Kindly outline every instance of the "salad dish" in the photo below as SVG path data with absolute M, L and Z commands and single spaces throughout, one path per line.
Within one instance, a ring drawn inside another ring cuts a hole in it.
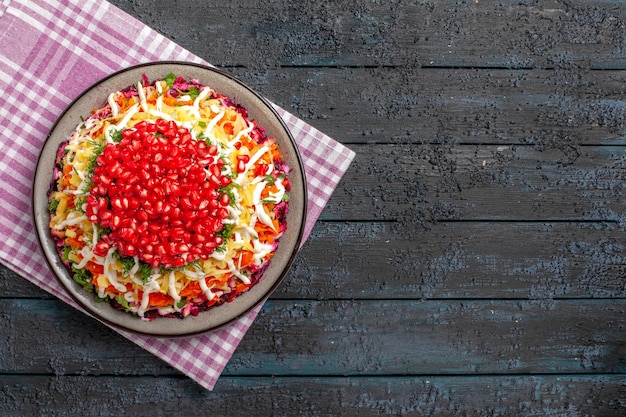
M 159 336 L 181 336 L 212 330 L 237 319 L 266 298 L 282 280 L 300 244 L 305 217 L 306 188 L 301 160 L 289 131 L 270 104 L 234 78 L 214 68 L 193 64 L 166 62 L 140 65 L 111 75 L 85 92 L 61 116 L 43 147 L 36 173 L 33 197 L 35 222 L 44 253 L 57 277 L 79 303 L 102 321 L 134 331 Z

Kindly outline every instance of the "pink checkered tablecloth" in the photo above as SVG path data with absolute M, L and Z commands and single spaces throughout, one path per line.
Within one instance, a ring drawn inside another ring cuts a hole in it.
M 0 108 L 0 120 L 3 126 L 0 145 L 0 186 L 3 191 L 0 195 L 0 261 L 36 285 L 79 309 L 53 277 L 40 251 L 31 215 L 31 188 L 38 154 L 48 133 L 58 116 L 81 92 L 106 75 L 129 66 L 150 61 L 175 60 L 201 63 L 205 62 L 106 1 L 0 0 L 0 88 L 4 93 Z M 231 356 L 259 311 L 261 305 L 245 317 L 221 330 L 185 339 L 164 339 L 141 336 L 120 331 L 122 335 L 181 371 L 207 389 L 212 389 Z M 352 151 L 282 109 L 277 109 L 294 135 L 305 166 L 308 188 L 308 217 L 305 232 L 305 240 L 319 215 L 354 157 Z

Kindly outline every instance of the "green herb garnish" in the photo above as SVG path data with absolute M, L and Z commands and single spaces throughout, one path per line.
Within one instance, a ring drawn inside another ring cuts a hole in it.
M 63 248 L 62 259 L 65 261 L 69 261 L 69 255 L 72 249 L 70 246 L 64 246 Z
M 92 176 L 94 171 L 97 164 L 96 160 L 97 160 L 98 156 L 103 152 L 106 145 L 106 141 L 99 142 L 93 141 L 88 141 L 96 147 L 89 158 L 86 169 L 89 176 Z
M 113 129 L 112 129 L 109 134 L 111 138 L 115 143 L 119 143 L 122 139 L 122 129 L 117 130 Z
M 215 234 L 218 236 L 222 237 L 224 241 L 228 240 L 232 236 L 233 230 L 235 226 L 234 224 L 225 224 L 223 228 Z
M 194 100 L 200 95 L 201 91 L 201 90 L 194 86 L 191 86 L 187 92 L 186 94 L 189 95 L 192 100 Z
M 144 284 L 148 282 L 149 282 L 150 278 L 152 274 L 152 269 L 149 264 L 141 262 L 140 261 L 140 266 L 138 271 L 137 274 Z
M 118 252 L 114 252 L 116 257 L 122 265 L 122 273 L 127 275 L 130 271 L 135 265 L 135 263 L 134 258 L 128 257 L 124 257 L 120 256 Z
M 128 312 L 132 309 L 131 308 L 128 302 L 122 294 L 120 294 L 115 297 L 115 301 L 127 312 Z
M 165 81 L 169 89 L 170 87 L 170 90 L 173 86 L 176 76 L 175 74 L 170 72 L 163 80 L 164 81 Z
M 55 213 L 59 204 L 59 200 L 52 198 L 49 202 L 48 206 L 49 212 L 54 213 Z
M 78 269 L 72 266 L 73 277 L 74 281 L 83 287 L 83 289 L 90 293 L 94 292 L 94 288 L 92 282 L 91 284 L 92 277 L 90 272 L 86 270 L 82 269 Z

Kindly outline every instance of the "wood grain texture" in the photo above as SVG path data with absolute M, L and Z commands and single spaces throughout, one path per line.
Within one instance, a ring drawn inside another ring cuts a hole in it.
M 626 7 L 622 2 L 603 0 L 498 1 L 352 0 L 333 1 L 239 0 L 225 2 L 182 0 L 115 0 L 111 2 L 206 60 L 231 73 L 279 105 L 354 150 L 358 155 L 325 209 L 281 287 L 271 297 L 236 352 L 213 392 L 206 392 L 179 372 L 109 329 L 76 312 L 2 266 L 0 271 L 0 415 L 141 415 L 370 416 L 393 415 L 446 416 L 626 416 L 626 282 L 624 173 L 626 166 Z
M 225 68 L 231 73 L 257 89 L 275 102 L 343 143 L 415 143 L 531 145 L 538 149 L 561 148 L 570 154 L 579 145 L 624 145 L 624 110 L 625 74 L 621 71 L 574 68 L 546 70 L 522 70 L 479 68 L 426 68 L 418 66 L 384 67 L 331 68 L 307 67 L 271 68 L 257 71 L 243 67 Z
M 214 392 L 204 391 L 191 381 L 181 378 L 147 376 L 143 377 L 80 376 L 66 378 L 50 376 L 13 376 L 1 375 L 0 380 L 1 389 L 0 408 L 10 415 L 29 415 L 34 406 L 45 416 L 90 415 L 104 417 L 126 415 L 143 415 L 148 409 L 153 417 L 163 417 L 177 415 L 208 415 L 297 416 L 310 417 L 339 415 L 371 417 L 396 415 L 524 417 L 537 416 L 619 416 L 623 409 L 626 377 L 601 375 L 588 377 L 562 375 L 558 376 L 484 377 L 485 390 L 476 389 L 476 377 L 388 377 L 364 378 L 316 377 L 304 379 L 284 377 L 222 377 Z M 80 402 L 70 400 L 78 392 L 85 392 Z M 33 398 L 32 404 L 22 402 L 23 398 Z
M 276 0 L 255 2 L 233 1 L 226 5 L 212 2 L 184 2 L 152 0 L 118 1 L 113 2 L 164 34 L 219 66 L 244 66 L 254 68 L 265 68 L 274 66 L 362 66 L 366 65 L 451 67 L 547 68 L 576 66 L 587 68 L 624 68 L 623 30 L 626 14 L 616 1 L 501 1 L 497 3 L 469 1 L 374 1 L 346 0 L 337 2 Z
M 506 145 L 478 145 L 466 146 L 433 144 L 429 145 L 352 145 L 358 156 L 329 203 L 323 216 L 324 220 L 393 221 L 401 220 L 412 223 L 453 220 L 541 221 L 558 220 L 612 222 L 623 224 L 624 195 L 623 190 L 626 155 L 622 147 L 577 147 L 565 149 L 539 149 L 532 146 Z
M 493 375 L 539 373 L 544 374 L 626 374 L 626 344 L 622 341 L 626 325 L 626 300 L 553 300 L 546 302 L 515 300 L 442 300 L 421 301 L 391 299 L 387 300 L 339 300 L 323 301 L 269 300 L 227 366 L 225 375 L 289 375 L 294 376 L 337 375 Z M 0 344 L 5 353 L 0 360 L 0 373 L 13 373 L 69 375 L 114 374 L 118 375 L 171 374 L 162 363 L 107 329 L 53 300 L 1 300 L 0 315 L 3 333 L 10 336 Z M 41 334 L 34 340 L 32 334 Z

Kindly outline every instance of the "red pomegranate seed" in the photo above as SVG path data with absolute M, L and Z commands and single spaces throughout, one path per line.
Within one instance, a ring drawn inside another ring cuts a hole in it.
M 171 121 L 159 120 L 152 122 L 142 121 L 133 127 L 122 131 L 122 140 L 116 144 L 107 144 L 97 159 L 92 180 L 94 184 L 87 199 L 86 212 L 89 220 L 112 231 L 102 235 L 93 252 L 104 255 L 114 246 L 122 256 L 135 256 L 154 267 L 162 266 L 167 267 L 180 266 L 188 262 L 208 257 L 224 239 L 214 234 L 223 228 L 223 220 L 228 218 L 229 195 L 219 190 L 233 181 L 221 173 L 225 161 L 217 157 L 219 147 L 194 140 L 188 130 Z M 250 157 L 242 157 L 237 161 L 247 163 Z
M 102 256 L 100 257 L 106 256 L 109 249 L 110 249 L 110 244 L 103 240 L 100 240 L 95 246 L 93 249 L 93 253 L 97 256 Z
M 105 209 L 100 213 L 99 214 L 99 218 L 101 222 L 105 222 L 106 221 L 108 225 L 108 223 L 111 219 L 113 215 L 112 215 L 111 211 Z M 107 226 L 102 225 L 105 227 Z
M 113 214 L 111 220 L 111 228 L 115 229 L 119 227 L 121 222 L 121 217 L 117 214 Z
M 220 219 L 225 219 L 229 217 L 229 215 L 228 210 L 224 208 L 220 208 L 217 212 L 217 217 Z

